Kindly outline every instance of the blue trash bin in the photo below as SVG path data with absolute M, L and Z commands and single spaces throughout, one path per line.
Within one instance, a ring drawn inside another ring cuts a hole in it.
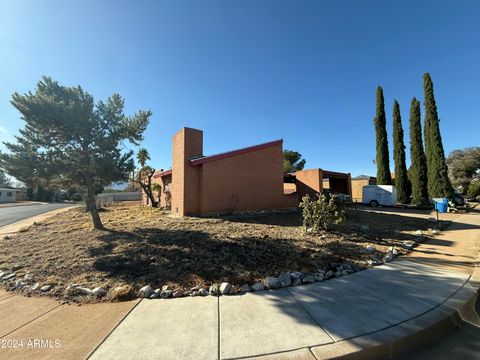
M 433 198 L 432 201 L 433 199 L 435 210 L 438 211 L 440 213 L 447 213 L 448 205 L 448 198 Z

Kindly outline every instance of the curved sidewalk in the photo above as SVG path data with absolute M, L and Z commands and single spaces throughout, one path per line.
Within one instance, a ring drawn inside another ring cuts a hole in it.
M 434 336 L 459 320 L 469 309 L 476 297 L 478 285 L 477 273 L 472 276 L 480 241 L 480 213 L 459 215 L 449 229 L 421 247 L 410 256 L 396 260 L 392 263 L 337 279 L 308 285 L 236 296 L 189 298 L 162 301 L 142 300 L 92 355 L 90 359 L 238 359 L 244 358 L 273 359 L 320 359 L 336 357 L 369 358 L 381 357 L 421 343 L 423 336 Z

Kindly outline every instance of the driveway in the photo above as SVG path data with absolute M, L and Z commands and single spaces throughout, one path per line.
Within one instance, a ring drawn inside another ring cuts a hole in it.
M 77 204 L 55 203 L 50 203 L 48 204 L 40 203 L 38 204 L 34 204 L 2 207 L 0 207 L 0 227 L 4 226 L 35 216 L 54 210 L 74 206 Z

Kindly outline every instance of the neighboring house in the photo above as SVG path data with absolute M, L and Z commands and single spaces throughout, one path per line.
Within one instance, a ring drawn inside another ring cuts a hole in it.
M 16 192 L 16 201 L 23 201 L 27 200 L 27 189 L 25 188 L 19 188 L 15 190 Z
M 0 203 L 16 202 L 16 189 L 8 188 L 0 188 Z
M 184 127 L 174 135 L 172 150 L 172 169 L 155 173 L 152 180 L 162 186 L 157 196 L 160 207 L 171 209 L 172 213 L 181 216 L 198 216 L 256 210 L 289 208 L 298 207 L 300 197 L 306 194 L 320 193 L 323 189 L 322 182 L 324 177 L 328 177 L 332 191 L 350 194 L 350 174 L 331 172 L 320 169 L 304 170 L 283 176 L 283 140 L 278 140 L 223 153 L 207 156 L 203 156 L 203 131 Z M 143 194 L 143 203 L 148 205 L 148 199 Z
M 369 185 L 376 185 L 376 177 L 365 175 L 361 175 L 351 179 L 352 199 L 353 202 L 357 202 L 362 203 L 363 189 L 364 186 Z

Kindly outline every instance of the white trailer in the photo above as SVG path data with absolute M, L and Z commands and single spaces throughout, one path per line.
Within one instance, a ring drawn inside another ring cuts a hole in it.
M 395 186 L 391 185 L 365 185 L 362 190 L 362 203 L 375 207 L 380 205 L 383 206 L 396 206 L 397 195 Z

